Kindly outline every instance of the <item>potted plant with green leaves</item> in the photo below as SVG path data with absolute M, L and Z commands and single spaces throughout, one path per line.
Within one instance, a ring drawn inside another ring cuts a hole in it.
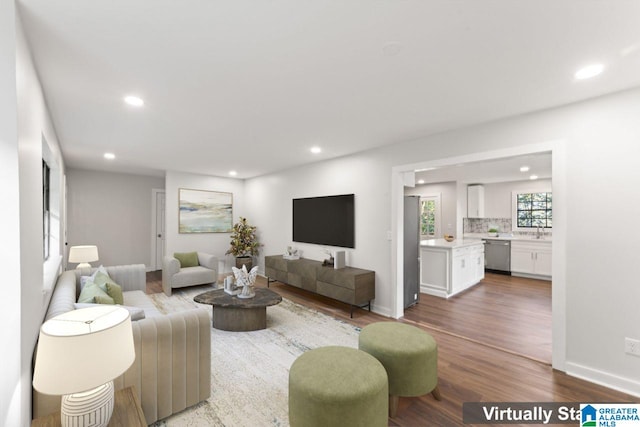
M 256 233 L 257 226 L 249 225 L 246 218 L 240 217 L 238 222 L 234 224 L 232 233 L 230 237 L 230 247 L 226 253 L 234 255 L 236 258 L 236 267 L 241 269 L 244 264 L 249 272 L 253 264 L 253 256 L 257 256 L 261 245 L 258 241 Z

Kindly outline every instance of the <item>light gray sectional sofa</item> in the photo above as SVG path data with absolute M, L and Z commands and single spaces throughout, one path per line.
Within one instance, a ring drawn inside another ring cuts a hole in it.
M 136 357 L 132 366 L 121 376 L 113 380 L 116 390 L 135 385 L 147 423 L 153 423 L 209 398 L 211 387 L 211 324 L 208 311 L 203 309 L 195 309 L 163 315 L 155 307 L 145 293 L 146 277 L 144 264 L 106 267 L 110 277 L 122 287 L 125 305 L 144 308 L 146 318 L 132 322 Z M 45 320 L 76 308 L 75 303 L 80 292 L 80 275 L 90 275 L 95 269 L 64 271 L 57 280 L 46 315 Z M 37 418 L 60 410 L 60 396 L 45 395 L 33 390 L 33 417 Z

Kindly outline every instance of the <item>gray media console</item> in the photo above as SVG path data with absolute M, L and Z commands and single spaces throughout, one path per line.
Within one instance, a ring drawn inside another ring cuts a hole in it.
M 371 302 L 375 297 L 375 271 L 349 267 L 337 269 L 329 266 L 323 266 L 321 262 L 302 258 L 295 260 L 285 260 L 281 254 L 273 256 L 265 256 L 265 271 L 269 284 L 273 281 L 278 281 L 349 304 L 351 308 L 350 314 L 353 318 L 353 307 L 367 307 L 371 310 Z

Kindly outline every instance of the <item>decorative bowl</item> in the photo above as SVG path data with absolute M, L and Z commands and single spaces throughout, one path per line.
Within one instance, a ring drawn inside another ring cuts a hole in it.
M 447 242 L 451 242 L 455 239 L 453 235 L 450 235 L 446 234 L 445 233 L 444 238 Z

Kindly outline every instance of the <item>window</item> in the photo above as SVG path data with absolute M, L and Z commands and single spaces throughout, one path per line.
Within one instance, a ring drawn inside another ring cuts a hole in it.
M 421 199 L 420 206 L 421 212 L 420 219 L 420 223 L 421 235 L 426 236 L 435 236 L 435 230 L 436 226 L 435 219 L 435 200 L 431 199 Z
M 539 227 L 548 228 L 552 228 L 552 192 L 530 192 L 528 193 L 518 193 L 516 196 L 516 220 L 517 228 L 535 228 Z
M 421 195 L 420 200 L 420 233 L 423 238 L 434 238 L 440 234 L 441 212 L 441 194 L 427 194 L 425 195 Z
M 50 253 L 50 235 L 51 225 L 50 202 L 50 168 L 44 160 L 42 162 L 42 176 L 43 198 L 43 254 L 44 260 L 48 260 Z

